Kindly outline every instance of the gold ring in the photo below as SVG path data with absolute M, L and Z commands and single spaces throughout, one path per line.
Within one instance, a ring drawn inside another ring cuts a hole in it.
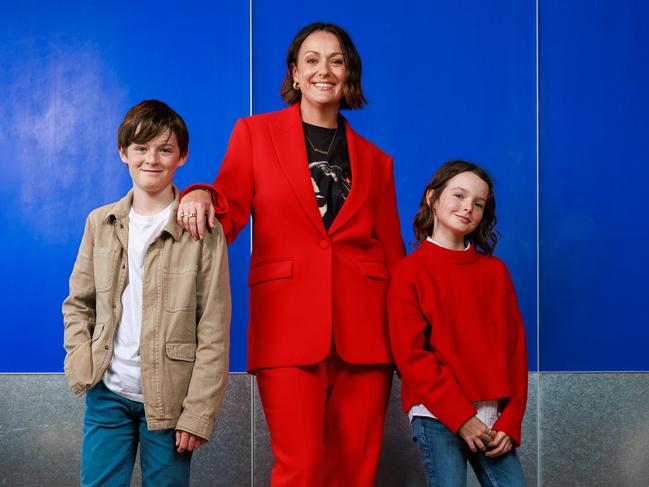
M 188 218 L 194 218 L 196 217 L 196 213 L 189 213 L 187 214 Z

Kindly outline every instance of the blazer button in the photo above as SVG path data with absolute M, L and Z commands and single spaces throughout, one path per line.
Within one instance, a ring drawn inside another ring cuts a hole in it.
M 86 384 L 85 386 L 88 390 L 91 386 L 91 384 Z
M 319 244 L 320 248 L 324 250 L 325 249 L 329 248 L 329 242 L 326 240 L 321 240 Z

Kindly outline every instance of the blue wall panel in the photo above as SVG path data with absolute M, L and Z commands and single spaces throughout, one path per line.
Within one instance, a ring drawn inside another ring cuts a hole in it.
M 5 229 L 0 262 L 4 278 L 0 332 L 10 346 L 0 356 L 0 371 L 60 371 L 63 356 L 61 306 L 86 214 L 92 208 L 116 199 L 128 189 L 129 179 L 115 149 L 115 130 L 127 108 L 143 98 L 162 98 L 184 116 L 191 130 L 190 162 L 178 172 L 178 186 L 214 178 L 235 119 L 249 114 L 249 2 L 217 3 L 192 1 L 179 5 L 170 2 L 54 3 L 29 1 L 4 7 L 0 20 L 0 154 L 2 164 L 0 222 Z M 253 3 L 253 107 L 255 114 L 283 107 L 279 94 L 287 45 L 300 26 L 317 19 L 338 22 L 350 31 L 364 60 L 364 86 L 370 106 L 347 114 L 355 129 L 394 156 L 404 239 L 411 241 L 410 222 L 426 181 L 443 160 L 463 157 L 488 167 L 496 179 L 501 240 L 497 252 L 508 263 L 516 284 L 527 327 L 530 368 L 536 363 L 536 311 L 535 2 L 419 2 L 414 16 L 412 3 L 332 1 L 326 8 L 304 5 L 278 13 L 276 2 L 258 0 Z M 646 240 L 649 227 L 641 221 L 642 181 L 647 175 L 646 136 L 649 123 L 647 25 L 649 9 L 643 2 L 566 2 L 540 1 L 541 192 L 540 370 L 649 370 L 649 361 L 640 347 L 649 340 L 642 298 L 646 292 L 647 261 L 628 250 Z M 249 233 L 245 230 L 230 249 L 234 298 L 232 370 L 245 369 Z
M 649 335 L 646 306 L 648 262 L 642 251 L 649 236 L 649 226 L 643 218 L 648 192 L 645 186 L 649 173 L 647 146 L 649 127 L 649 32 L 646 28 L 649 21 L 649 4 L 639 1 L 611 2 L 569 2 L 546 0 L 540 3 L 540 119 L 541 183 L 540 369 L 551 371 L 649 370 L 649 355 L 646 351 Z
M 283 108 L 278 89 L 285 74 L 285 54 L 290 41 L 301 27 L 313 21 L 335 22 L 344 27 L 353 38 L 363 61 L 363 87 L 370 104 L 363 110 L 345 113 L 355 129 L 394 157 L 402 233 L 407 243 L 413 241 L 411 223 L 424 187 L 440 164 L 451 158 L 464 158 L 487 167 L 496 180 L 500 231 L 503 236 L 497 252 L 508 264 L 518 290 L 520 305 L 526 322 L 530 369 L 536 369 L 536 195 L 535 2 L 492 3 L 476 1 L 448 2 L 418 2 L 416 8 L 409 2 L 366 2 L 332 1 L 324 10 L 320 4 L 302 4 L 299 9 L 286 9 L 278 16 L 276 2 L 258 0 L 253 4 L 253 112 L 258 113 Z
M 0 323 L 0 334 L 7 345 L 0 356 L 0 372 L 38 372 L 61 371 L 63 358 L 61 304 L 67 293 L 67 284 L 87 213 L 93 208 L 119 198 L 131 187 L 127 171 L 116 151 L 116 130 L 126 110 L 141 99 L 158 98 L 167 102 L 185 118 L 190 131 L 190 162 L 179 170 L 176 180 L 180 188 L 191 182 L 213 180 L 226 146 L 229 132 L 236 118 L 249 114 L 249 11 L 247 1 L 228 4 L 205 2 L 68 2 L 60 3 L 26 1 L 4 6 L 0 18 L 0 149 L 3 173 L 0 183 L 0 195 L 7 204 L 0 205 L 0 224 L 4 228 L 0 264 L 4 277 Z M 232 370 L 245 369 L 245 326 L 247 319 L 247 289 L 245 271 L 249 254 L 249 234 L 245 232 L 230 252 L 235 310 L 232 339 Z

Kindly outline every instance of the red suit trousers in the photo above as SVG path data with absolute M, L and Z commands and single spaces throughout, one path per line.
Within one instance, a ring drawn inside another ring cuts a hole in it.
M 257 384 L 270 432 L 272 449 L 275 460 L 272 468 L 271 483 L 272 487 L 351 487 L 369 487 L 373 485 L 379 458 L 385 418 L 393 374 L 392 365 L 363 365 L 346 363 L 334 351 L 329 358 L 318 364 L 306 366 L 267 368 L 256 370 Z

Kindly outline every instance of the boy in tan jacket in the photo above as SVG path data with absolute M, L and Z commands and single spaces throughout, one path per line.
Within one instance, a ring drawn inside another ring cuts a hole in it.
M 118 147 L 121 159 L 128 167 L 134 186 L 120 201 L 93 210 L 88 217 L 82 241 L 70 280 L 70 293 L 63 304 L 65 360 L 65 374 L 74 395 L 87 394 L 81 457 L 81 485 L 86 486 L 129 485 L 139 442 L 143 485 L 170 486 L 188 486 L 191 452 L 209 440 L 220 409 L 227 380 L 231 307 L 226 243 L 220 226 L 197 242 L 177 224 L 178 190 L 173 184 L 174 172 L 187 161 L 189 135 L 183 118 L 161 101 L 149 100 L 140 103 L 129 110 L 118 130 Z M 196 218 L 195 214 L 185 214 L 184 219 Z

